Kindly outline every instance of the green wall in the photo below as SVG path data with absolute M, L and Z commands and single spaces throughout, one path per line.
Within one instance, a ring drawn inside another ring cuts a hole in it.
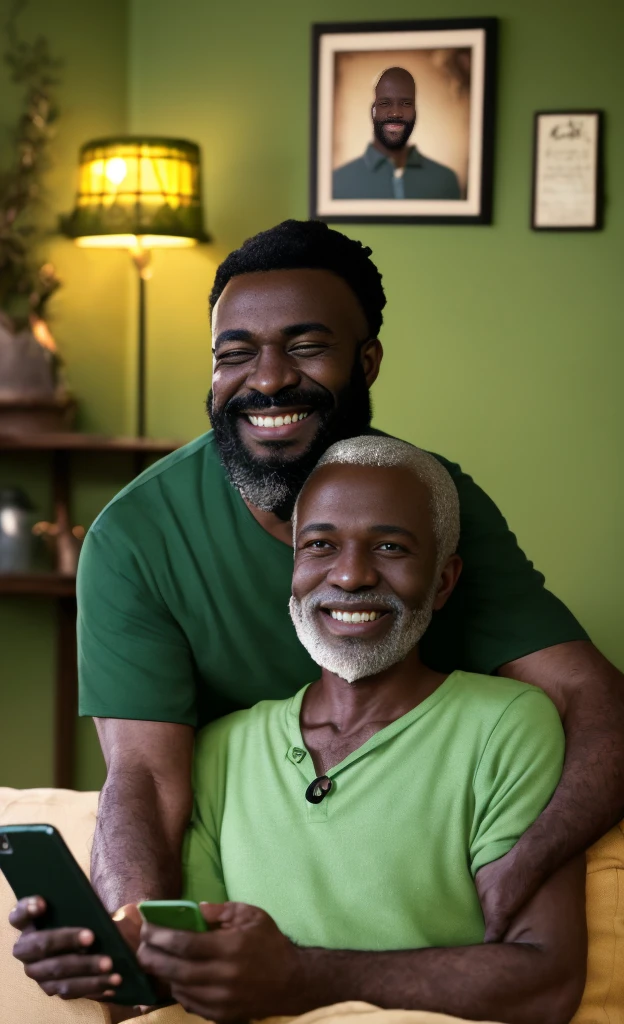
M 501 20 L 493 227 L 349 226 L 348 233 L 370 244 L 384 277 L 389 302 L 383 334 L 387 361 L 374 393 L 377 425 L 461 462 L 499 503 L 526 549 L 608 656 L 624 668 L 624 637 L 619 623 L 624 594 L 621 576 L 622 442 L 624 435 L 622 316 L 619 299 L 624 207 L 615 189 L 624 176 L 624 141 L 620 40 L 624 24 L 624 7 L 609 0 L 550 0 L 492 0 L 486 12 L 464 0 L 394 1 L 382 11 L 369 0 L 318 0 L 313 6 L 277 0 L 201 4 L 193 0 L 133 0 L 125 35 L 125 4 L 108 4 L 106 19 L 85 7 L 78 26 L 73 4 L 53 4 L 67 16 L 44 15 L 82 84 L 72 97 L 77 135 L 59 157 L 58 174 L 71 175 L 77 143 L 102 131 L 121 128 L 127 103 L 127 130 L 187 136 L 203 146 L 206 225 L 215 242 L 195 251 L 156 253 L 149 300 L 150 428 L 153 434 L 191 436 L 205 429 L 203 401 L 209 385 L 210 361 L 206 298 L 217 261 L 246 237 L 285 218 L 307 216 L 310 21 L 497 15 Z M 129 421 L 132 378 L 134 319 L 131 278 L 116 253 L 77 253 L 58 243 L 67 260 L 67 286 L 58 301 L 58 334 L 71 364 L 73 382 L 84 401 L 86 429 L 122 430 Z M 605 231 L 594 234 L 534 234 L 528 229 L 533 110 L 559 107 L 598 107 L 606 110 L 607 203 Z M 78 785 L 96 785 L 102 769 L 90 730 L 81 727 Z M 27 692 L 50 693 L 49 654 L 23 669 Z M 11 771 L 17 785 L 48 781 L 42 761 L 36 772 Z M 96 88 L 89 55 L 97 43 L 101 70 Z M 5 629 L 16 634 L 17 603 L 10 605 Z M 119 273 L 119 288 L 109 297 L 106 280 Z M 96 504 L 94 488 L 85 486 L 84 502 Z M 22 655 L 13 643 L 13 665 L 18 674 Z M 63 210 L 72 199 L 58 187 Z M 29 637 L 41 628 L 32 616 Z M 0 749 L 0 781 L 6 759 Z
M 106 5 L 78 3 L 73 0 L 31 0 L 17 23 L 21 37 L 30 40 L 44 34 L 54 55 L 64 60 L 58 98 L 61 114 L 50 149 L 51 165 L 45 176 L 45 194 L 38 218 L 49 235 L 42 246 L 42 258 L 53 261 L 65 285 L 50 303 L 51 327 L 69 367 L 71 383 L 80 401 L 80 429 L 120 434 L 129 428 L 126 383 L 129 352 L 127 341 L 130 277 L 125 254 L 84 252 L 56 234 L 57 214 L 72 209 L 77 180 L 78 147 L 89 138 L 126 130 L 128 10 L 126 0 L 110 0 Z M 0 785 L 30 786 L 50 784 L 52 776 L 52 709 L 55 645 L 55 607 L 46 599 L 0 599 Z M 97 473 L 83 458 L 77 466 L 75 521 L 88 524 L 102 505 L 124 482 L 118 467 L 105 463 Z M 0 485 L 21 485 L 35 501 L 40 518 L 50 518 L 49 460 L 39 456 L 0 458 Z M 0 62 L 0 164 L 6 168 L 14 157 L 10 134 L 22 110 L 23 90 L 10 82 L 7 66 Z M 91 786 L 101 778 L 101 766 L 92 724 L 87 721 L 79 725 L 80 780 Z M 6 40 L 3 29 L 14 0 L 0 0 L 0 54 L 5 52 Z
M 179 422 L 196 424 L 189 411 L 206 389 L 195 373 L 208 365 L 208 339 L 203 309 L 214 261 L 251 234 L 285 218 L 307 216 L 310 22 L 494 14 L 501 19 L 496 135 L 494 224 L 488 227 L 349 225 L 347 232 L 370 245 L 384 276 L 389 303 L 382 335 L 387 358 L 374 394 L 377 425 L 459 461 L 494 496 L 551 586 L 576 612 L 604 652 L 624 667 L 622 532 L 624 405 L 621 395 L 624 372 L 621 289 L 624 206 L 617 187 L 624 177 L 621 38 L 624 27 L 624 7 L 609 0 L 492 0 L 486 10 L 467 0 L 394 0 L 382 10 L 371 0 L 318 0 L 313 5 L 277 0 L 207 4 L 178 0 L 174 13 L 166 0 L 137 0 L 132 7 L 129 116 L 132 129 L 181 134 L 200 142 L 203 151 L 207 226 L 216 242 L 203 252 L 160 253 L 150 344 L 157 377 L 153 394 L 160 396 L 156 419 L 167 432 Z M 607 229 L 594 234 L 534 233 L 528 229 L 534 110 L 575 106 L 606 109 Z M 172 317 L 184 318 L 184 345 L 194 353 L 177 387 L 168 388 L 168 367 L 177 357 L 182 340 Z

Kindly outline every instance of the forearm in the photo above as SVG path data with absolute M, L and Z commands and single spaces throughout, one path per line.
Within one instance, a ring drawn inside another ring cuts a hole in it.
M 91 861 L 91 882 L 110 913 L 125 904 L 152 898 L 178 898 L 181 888 L 181 844 L 188 816 L 183 806 L 176 820 L 164 827 L 165 817 L 156 782 L 148 772 L 112 768 L 101 793 Z
M 566 733 L 566 759 L 560 783 L 547 807 L 509 853 L 494 865 L 488 887 L 482 900 L 486 924 L 486 941 L 496 941 L 504 936 L 514 915 L 528 901 L 551 874 L 591 845 L 624 815 L 624 677 L 590 642 L 577 641 L 549 648 L 503 666 L 500 673 L 541 687 L 558 707 Z
M 546 955 L 535 946 L 508 944 L 380 953 L 307 949 L 301 951 L 301 976 L 296 979 L 299 1001 L 284 1012 L 302 1013 L 318 1007 L 353 999 L 361 1000 L 382 1007 L 433 1011 L 475 1020 L 494 1020 L 507 1024 L 567 1024 L 574 1011 L 574 994 L 570 992 L 566 978 L 556 978 L 546 964 Z
M 590 645 L 582 645 L 590 647 L 595 672 L 591 673 L 591 664 L 583 667 L 582 675 L 575 679 L 572 671 L 569 688 L 561 693 L 551 692 L 546 684 L 544 688 L 559 706 L 566 734 L 566 756 L 562 778 L 547 808 L 520 840 L 512 853 L 515 871 L 533 877 L 536 885 L 576 854 L 583 852 L 624 816 L 624 677 Z

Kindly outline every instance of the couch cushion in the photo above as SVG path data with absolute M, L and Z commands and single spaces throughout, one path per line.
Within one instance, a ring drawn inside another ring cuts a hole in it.
M 589 944 L 587 981 L 581 1005 L 571 1024 L 624 1024 L 624 822 L 612 830 L 590 849 L 587 856 L 587 912 Z

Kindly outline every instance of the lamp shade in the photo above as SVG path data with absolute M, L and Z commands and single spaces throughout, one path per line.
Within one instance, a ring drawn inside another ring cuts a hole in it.
M 200 154 L 198 145 L 187 141 L 165 138 L 129 136 L 94 140 L 83 145 L 80 152 L 79 187 L 73 212 L 61 220 L 62 231 L 82 246 L 134 248 L 138 244 L 145 248 L 185 246 L 208 240 L 203 228 L 200 177 Z

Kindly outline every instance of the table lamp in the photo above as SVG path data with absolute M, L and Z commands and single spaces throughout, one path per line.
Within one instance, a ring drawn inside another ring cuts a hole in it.
M 198 145 L 183 140 L 142 136 L 128 136 L 94 140 L 83 145 L 80 151 L 79 185 L 74 212 L 61 219 L 61 230 L 79 246 L 87 248 L 123 248 L 128 250 L 139 273 L 137 396 L 137 435 L 142 438 L 146 432 L 146 281 L 150 276 L 150 249 L 187 247 L 209 240 L 203 229 L 200 178 L 200 154 Z

